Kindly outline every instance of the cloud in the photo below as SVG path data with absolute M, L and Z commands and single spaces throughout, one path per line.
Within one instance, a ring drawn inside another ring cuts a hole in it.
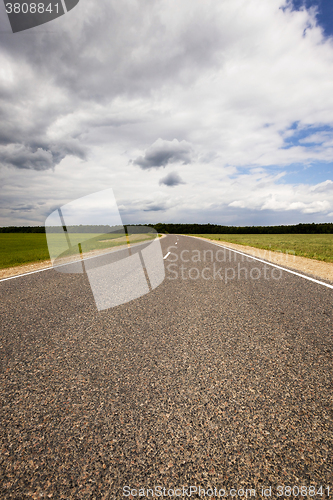
M 10 166 L 22 169 L 28 169 L 43 170 L 52 168 L 58 164 L 64 158 L 68 155 L 74 155 L 83 158 L 85 157 L 84 147 L 79 144 L 73 145 L 64 144 L 48 145 L 49 149 L 44 149 L 44 147 L 38 147 L 26 146 L 23 144 L 9 144 L 5 146 L 0 146 L 0 163 L 6 166 Z
M 301 214 L 324 214 L 328 216 L 328 212 L 333 208 L 332 181 L 326 181 L 313 186 L 305 184 L 293 185 L 281 183 L 277 184 L 276 181 L 278 176 L 270 175 L 264 172 L 260 172 L 250 175 L 246 174 L 238 177 L 237 188 L 227 196 L 235 198 L 227 204 L 229 208 L 237 208 L 243 210 L 274 211 L 278 213 L 295 211 Z
M 62 89 L 55 86 L 50 75 L 39 75 L 35 74 L 31 65 L 28 61 L 22 60 L 22 54 L 17 56 L 21 62 L 10 60 L 10 54 L 0 50 L 0 68 L 3 63 L 0 75 L 0 137 L 0 166 L 9 166 L 21 169 L 31 169 L 42 170 L 54 168 L 68 155 L 73 155 L 82 159 L 86 157 L 87 151 L 86 146 L 79 136 L 67 134 L 65 130 L 56 137 L 50 135 L 50 131 L 58 117 L 68 112 L 68 103 Z
M 323 182 L 311 187 L 310 191 L 312 192 L 319 193 L 326 193 L 327 195 L 331 195 L 333 200 L 333 181 L 329 180 L 327 180 Z
M 11 208 L 11 210 L 15 212 L 15 211 L 26 212 L 31 212 L 31 211 L 36 209 L 36 206 L 34 205 L 19 205 L 21 206 Z
M 29 146 L 28 148 L 23 145 L 17 144 L 11 144 L 7 146 L 0 146 L 0 162 L 7 166 L 13 166 L 19 168 L 42 170 L 53 167 L 53 158 L 52 153 L 41 148 L 37 148 L 35 152 Z
M 148 211 L 154 211 L 152 212 L 159 211 L 163 211 L 167 209 L 166 205 L 162 204 L 148 204 L 143 210 L 147 212 Z
M 159 184 L 162 185 L 164 185 L 163 184 L 167 186 L 172 187 L 182 184 L 186 184 L 185 183 L 181 178 L 177 172 L 171 172 L 164 177 L 165 178 L 160 179 Z
M 144 156 L 140 156 L 135 159 L 133 163 L 139 166 L 143 169 L 157 168 L 164 167 L 168 164 L 173 163 L 181 162 L 185 164 L 191 163 L 193 155 L 192 145 L 184 140 L 179 142 L 176 138 L 172 141 L 159 139 L 147 149 Z
M 0 53 L 0 156 L 2 199 L 1 223 L 7 225 L 27 222 L 27 213 L 16 210 L 16 216 L 11 215 L 6 207 L 35 206 L 29 214 L 31 223 L 42 223 L 49 210 L 73 199 L 111 186 L 118 192 L 128 222 L 150 221 L 154 214 L 165 220 L 216 222 L 262 220 L 266 222 L 311 217 L 329 218 L 332 211 L 332 178 L 328 168 L 315 171 L 311 177 L 311 186 L 300 174 L 298 183 L 281 182 L 281 171 L 288 175 L 298 165 L 301 172 L 333 161 L 333 95 L 331 88 L 333 69 L 333 40 L 325 37 L 313 10 L 292 10 L 291 3 L 284 0 L 221 0 L 163 0 L 143 2 L 100 0 L 98 9 L 90 2 L 81 2 L 68 14 L 49 24 L 50 32 L 41 27 L 24 34 L 2 34 Z M 160 169 L 179 165 L 182 179 L 191 179 L 191 183 L 181 183 L 171 173 L 162 179 Z M 155 191 L 159 185 L 179 187 L 167 190 L 167 199 Z

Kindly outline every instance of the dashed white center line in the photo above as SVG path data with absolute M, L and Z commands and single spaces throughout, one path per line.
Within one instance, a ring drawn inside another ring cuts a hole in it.
M 169 256 L 171 252 L 168 252 L 163 258 L 164 260 Z

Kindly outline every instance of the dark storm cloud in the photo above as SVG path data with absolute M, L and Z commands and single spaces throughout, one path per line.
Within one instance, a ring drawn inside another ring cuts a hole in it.
M 31 169 L 40 170 L 44 170 L 53 167 L 53 158 L 51 153 L 40 148 L 34 151 L 29 147 L 24 146 L 19 144 L 11 144 L 6 147 L 0 148 L 0 163 L 7 166 L 13 166 L 19 168 Z
M 72 146 L 64 144 L 49 145 L 40 147 L 21 144 L 12 144 L 14 143 L 4 146 L 0 146 L 0 164 L 4 165 L 8 167 L 13 167 L 25 169 L 44 170 L 52 168 L 58 164 L 64 158 L 68 155 L 72 155 L 84 158 L 85 154 L 83 146 L 77 144 Z M 31 137 L 31 142 L 33 145 L 34 141 Z
M 150 204 L 143 209 L 145 211 L 162 211 L 167 209 L 166 205 L 162 204 Z
M 133 164 L 140 166 L 140 168 L 145 169 L 165 167 L 167 164 L 172 163 L 181 162 L 185 164 L 191 163 L 193 155 L 192 145 L 184 140 L 179 142 L 177 139 L 170 141 L 159 139 L 147 149 L 144 156 L 140 156 L 134 160 Z
M 21 74 L 21 66 L 13 64 L 12 69 L 6 68 L 10 78 L 10 71 L 17 72 L 17 83 L 11 86 L 6 83 L 5 79 L 0 80 L 0 165 L 23 169 L 46 170 L 54 167 L 64 158 L 68 155 L 73 155 L 85 159 L 87 148 L 81 141 L 78 134 L 66 134 L 66 130 L 60 130 L 57 136 L 49 132 L 59 118 L 69 112 L 67 99 L 59 99 L 60 90 L 53 87 L 47 79 L 43 81 L 27 70 Z M 7 61 L 0 49 L 0 59 Z M 60 102 L 55 99 L 56 94 Z
M 185 183 L 181 178 L 177 172 L 172 172 L 170 173 L 159 181 L 160 186 L 161 185 L 165 185 L 171 187 L 177 186 L 177 185 L 181 184 L 185 184 Z

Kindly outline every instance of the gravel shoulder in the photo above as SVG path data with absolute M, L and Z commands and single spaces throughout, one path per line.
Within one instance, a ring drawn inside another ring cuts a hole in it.
M 10 277 L 33 272 L 39 270 L 46 269 L 52 267 L 50 259 L 45 261 L 42 261 L 34 263 L 27 264 L 3 269 L 0 270 L 0 279 L 4 279 Z

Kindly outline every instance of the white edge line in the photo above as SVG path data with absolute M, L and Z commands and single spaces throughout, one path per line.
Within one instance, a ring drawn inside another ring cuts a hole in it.
M 53 266 L 50 266 L 50 267 L 37 270 L 26 273 L 13 276 L 8 277 L 6 278 L 0 279 L 0 283 L 1 282 L 17 278 L 25 276 L 36 273 L 48 270 L 53 269 Z
M 168 252 L 163 258 L 164 260 L 169 256 L 171 252 Z
M 257 261 L 270 265 L 274 267 L 303 278 L 318 284 L 320 284 L 329 288 L 333 289 L 333 285 L 332 285 L 307 276 L 296 272 L 291 270 L 277 265 L 268 261 L 263 260 L 252 256 L 248 254 L 235 250 L 231 248 L 220 245 L 218 243 L 214 243 L 214 241 L 207 239 L 203 239 L 206 241 L 214 245 L 245 256 Z M 188 237 L 203 240 L 200 238 L 198 238 L 194 236 L 182 235 Z
M 129 247 L 124 245 L 123 247 L 116 250 L 110 252 L 106 252 L 101 254 L 76 260 L 72 262 L 63 264 L 60 264 L 56 266 L 50 266 L 46 268 L 41 269 L 13 276 L 8 277 L 6 278 L 0 279 L 0 282 L 11 280 L 17 278 L 26 276 L 32 274 L 37 273 L 48 270 L 55 269 L 55 270 L 59 267 L 67 266 L 73 264 L 91 259 L 96 258 L 107 255 L 108 254 L 115 253 L 124 250 L 125 250 Z M 145 242 L 141 242 L 132 244 L 131 247 L 142 245 L 148 242 L 146 242 L 145 240 Z M 152 241 L 159 241 L 159 238 L 156 238 Z M 71 273 L 74 274 L 82 274 L 80 273 Z

